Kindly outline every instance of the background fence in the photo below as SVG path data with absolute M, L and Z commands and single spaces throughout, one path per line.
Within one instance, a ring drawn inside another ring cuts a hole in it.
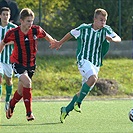
M 38 56 L 42 56 L 49 55 L 47 56 L 53 55 L 51 56 L 55 55 L 68 56 L 75 56 L 76 58 L 76 52 L 77 42 L 75 41 L 69 41 L 65 43 L 64 44 L 59 50 L 51 50 L 49 47 L 49 43 L 45 41 L 41 40 L 40 39 L 38 46 Z M 120 43 L 111 43 L 110 45 L 110 49 L 106 56 L 106 57 L 110 58 L 114 57 L 112 58 L 132 58 L 132 41 L 123 41 Z

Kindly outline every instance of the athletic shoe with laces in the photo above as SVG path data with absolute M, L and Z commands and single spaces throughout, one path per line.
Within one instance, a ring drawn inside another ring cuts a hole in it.
M 12 117 L 14 109 L 15 108 L 10 106 L 10 101 L 9 104 L 7 107 L 6 114 L 6 118 L 9 119 Z
M 5 102 L 5 112 L 8 110 L 9 106 L 9 102 Z
M 35 119 L 34 115 L 32 114 L 34 113 L 29 112 L 31 113 L 27 113 L 26 117 L 27 121 L 31 121 Z
M 66 111 L 66 107 L 61 107 L 61 112 L 60 119 L 61 123 L 64 123 L 65 121 L 66 116 L 67 118 L 68 113 Z
M 81 113 L 82 111 L 80 107 L 80 103 L 78 103 L 76 102 L 74 106 L 74 110 L 77 112 Z

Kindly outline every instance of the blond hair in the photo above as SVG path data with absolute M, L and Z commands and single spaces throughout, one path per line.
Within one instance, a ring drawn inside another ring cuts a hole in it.
M 107 17 L 108 16 L 108 12 L 107 14 L 106 10 L 102 9 L 103 8 L 99 8 L 95 10 L 94 14 L 94 18 L 95 18 L 99 15 L 101 15 Z

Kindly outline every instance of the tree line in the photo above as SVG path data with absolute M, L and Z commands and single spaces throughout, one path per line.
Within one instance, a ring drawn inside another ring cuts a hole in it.
M 22 0 L 15 0 L 18 4 L 20 10 L 25 7 L 28 7 L 32 9 L 35 13 L 36 17 L 35 22 L 36 24 L 40 24 L 45 30 L 53 36 L 58 39 L 62 38 L 65 34 L 71 30 L 71 29 L 76 27 L 83 23 L 92 23 L 93 21 L 93 14 L 95 9 L 98 8 L 103 8 L 107 11 L 109 15 L 108 17 L 107 24 L 111 26 L 115 31 L 116 33 L 120 35 L 123 40 L 130 40 L 132 39 L 133 29 L 133 0 L 37 0 L 30 0 L 26 1 Z M 41 22 L 38 21 L 40 20 Z

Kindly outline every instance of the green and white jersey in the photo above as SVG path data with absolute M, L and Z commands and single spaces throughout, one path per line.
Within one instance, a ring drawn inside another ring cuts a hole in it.
M 78 27 L 70 31 L 70 34 L 76 38 L 78 43 L 77 48 L 77 54 L 76 52 L 77 57 L 77 61 L 79 61 L 83 59 L 86 59 L 93 63 L 96 66 L 101 66 L 102 64 L 102 60 L 105 54 L 107 53 L 109 45 L 107 45 L 107 49 L 105 43 L 108 44 L 110 43 L 106 41 L 106 36 L 110 36 L 112 37 L 116 36 L 116 33 L 109 27 L 111 26 L 105 25 L 102 29 L 96 30 L 94 30 L 92 26 L 92 24 L 83 24 Z M 104 43 L 104 48 L 103 46 Z
M 5 45 L 5 47 L 0 55 L 0 62 L 8 64 L 10 64 L 10 56 L 12 52 L 13 48 L 13 44 L 9 45 Z M 12 28 L 14 28 L 18 26 L 14 24 L 9 22 L 7 26 L 4 27 L 0 26 L 0 43 L 2 41 L 7 31 L 11 29 Z

